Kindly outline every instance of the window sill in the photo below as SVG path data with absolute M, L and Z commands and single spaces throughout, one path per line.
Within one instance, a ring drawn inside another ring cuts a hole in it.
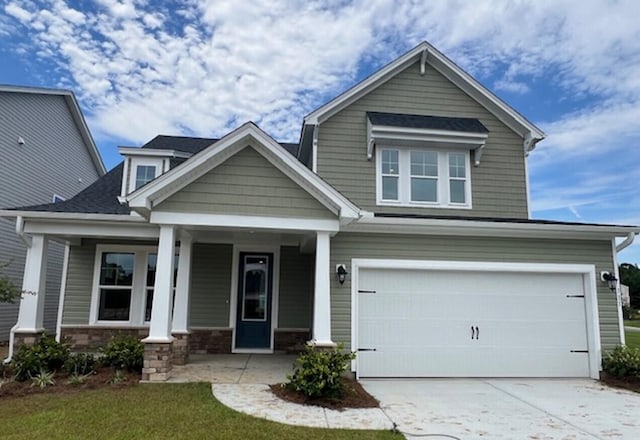
M 424 208 L 447 209 L 455 209 L 466 210 L 473 209 L 471 205 L 446 204 L 428 203 L 407 203 L 388 201 L 377 201 L 376 206 L 387 206 L 409 208 Z

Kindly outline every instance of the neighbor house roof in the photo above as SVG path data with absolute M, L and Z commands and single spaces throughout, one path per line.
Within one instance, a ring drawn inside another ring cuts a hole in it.
M 63 97 L 70 111 L 72 117 L 76 125 L 85 145 L 87 146 L 88 152 L 97 171 L 100 176 L 106 174 L 106 169 L 85 120 L 75 96 L 73 92 L 69 90 L 31 87 L 7 85 L 0 85 L 0 92 L 13 93 L 38 94 L 43 95 L 55 95 Z
M 412 128 L 454 131 L 478 133 L 488 133 L 489 131 L 477 118 L 465 118 L 400 114 L 393 113 L 367 112 L 367 115 L 371 123 L 375 125 Z

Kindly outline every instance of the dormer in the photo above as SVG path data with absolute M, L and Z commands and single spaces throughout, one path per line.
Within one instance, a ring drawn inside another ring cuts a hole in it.
M 121 198 L 131 193 L 168 171 L 172 166 L 185 160 L 193 155 L 190 153 L 174 150 L 131 147 L 118 147 L 119 152 L 124 158 L 124 164 L 121 191 Z

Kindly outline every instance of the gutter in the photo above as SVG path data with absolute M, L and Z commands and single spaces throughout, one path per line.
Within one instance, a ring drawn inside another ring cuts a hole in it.
M 617 252 L 619 252 L 623 250 L 632 244 L 634 241 L 636 233 L 633 232 L 629 232 L 625 240 L 620 243 L 620 244 L 616 245 L 615 250 Z
M 27 236 L 24 232 L 25 225 L 23 216 L 17 216 L 16 219 L 16 234 L 17 234 L 29 249 L 31 246 L 31 237 Z

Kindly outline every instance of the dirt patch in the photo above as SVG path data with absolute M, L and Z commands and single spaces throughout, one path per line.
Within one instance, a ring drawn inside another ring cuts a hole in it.
M 621 388 L 640 393 L 640 378 L 636 377 L 625 377 L 623 378 L 611 376 L 603 372 L 600 379 L 603 383 L 607 385 L 612 387 Z
M 20 382 L 14 380 L 4 381 L 0 386 L 0 398 L 4 399 L 11 398 L 16 398 L 33 394 L 67 394 L 76 393 L 85 390 L 104 388 L 124 388 L 140 382 L 141 374 L 125 372 L 125 380 L 118 383 L 112 383 L 115 374 L 112 368 L 103 367 L 87 377 L 83 384 L 69 384 L 69 375 L 62 373 L 56 373 L 54 377 L 55 383 L 44 388 L 33 386 L 31 380 Z
M 8 356 L 8 352 L 9 346 L 4 343 L 0 343 L 0 362 L 2 362 Z
M 299 392 L 292 390 L 281 384 L 270 385 L 272 392 L 278 397 L 289 402 L 306 405 L 312 405 L 332 409 L 342 410 L 348 408 L 379 408 L 379 402 L 373 397 L 356 381 L 352 379 L 343 378 L 343 382 L 345 387 L 346 392 L 344 397 L 340 399 L 336 398 L 321 398 L 311 399 Z

